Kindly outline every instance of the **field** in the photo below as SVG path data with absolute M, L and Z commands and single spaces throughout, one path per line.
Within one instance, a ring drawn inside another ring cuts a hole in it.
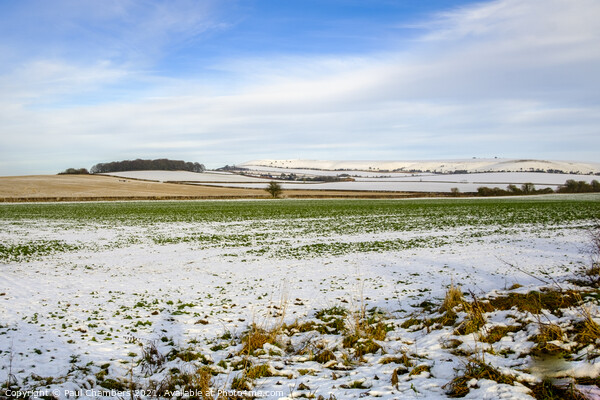
M 0 199 L 4 201 L 15 201 L 61 199 L 115 199 L 156 198 L 221 198 L 247 196 L 263 196 L 264 191 L 256 190 L 196 187 L 189 185 L 168 184 L 95 175 L 39 175 L 30 176 L 0 177 Z
M 388 192 L 421 193 L 451 193 L 454 188 L 463 193 L 475 193 L 480 186 L 506 188 L 510 183 L 519 187 L 525 183 L 533 183 L 537 189 L 551 188 L 555 190 L 569 180 L 590 182 L 597 179 L 598 175 L 585 175 L 554 173 L 530 172 L 453 173 L 449 174 L 429 173 L 419 173 L 409 174 L 405 173 L 352 170 L 339 171 L 325 170 L 293 169 L 247 166 L 247 170 L 239 171 L 246 174 L 255 175 L 254 177 L 231 173 L 217 172 L 196 173 L 181 171 L 136 171 L 120 172 L 111 174 L 122 178 L 143 179 L 152 181 L 179 182 L 214 187 L 246 189 L 263 189 L 270 180 L 256 177 L 257 176 L 270 176 L 277 179 L 282 175 L 296 174 L 299 180 L 295 181 L 278 180 L 289 198 L 302 193 L 307 194 L 340 192 L 368 194 L 374 192 L 384 193 Z M 302 181 L 302 178 L 314 178 L 325 176 L 335 177 L 341 174 L 350 177 L 350 181 L 327 182 L 317 181 Z
M 574 283 L 590 265 L 588 233 L 600 215 L 600 195 L 553 195 L 503 199 L 160 201 L 0 204 L 0 383 L 14 398 L 20 390 L 37 390 L 44 395 L 75 398 L 144 398 L 201 397 L 198 391 L 234 390 L 219 398 L 442 398 L 465 395 L 469 398 L 533 398 L 552 392 L 562 399 L 574 383 L 581 392 L 597 390 L 600 331 L 598 315 L 600 293 L 590 283 L 584 288 Z
M 267 183 L 260 184 L 258 188 L 240 188 L 218 187 L 203 185 L 190 185 L 171 183 L 165 183 L 98 175 L 41 175 L 31 176 L 0 177 L 0 202 L 55 201 L 131 200 L 190 199 L 237 199 L 268 198 L 267 193 L 263 190 Z M 322 197 L 404 197 L 411 193 L 376 193 L 334 190 L 315 191 L 301 190 L 285 193 L 285 197 L 313 198 Z

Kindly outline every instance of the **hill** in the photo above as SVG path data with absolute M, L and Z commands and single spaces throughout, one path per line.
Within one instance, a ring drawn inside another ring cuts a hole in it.
M 540 172 L 574 174 L 591 174 L 600 175 L 600 163 L 588 162 L 558 161 L 527 159 L 486 159 L 475 158 L 471 159 L 443 160 L 384 161 L 346 161 L 324 160 L 304 160 L 300 159 L 284 160 L 265 159 L 249 161 L 238 165 L 245 168 L 253 166 L 271 167 L 293 169 L 306 169 L 340 171 L 370 171 L 393 172 L 421 172 L 444 173 L 468 173 L 491 172 Z

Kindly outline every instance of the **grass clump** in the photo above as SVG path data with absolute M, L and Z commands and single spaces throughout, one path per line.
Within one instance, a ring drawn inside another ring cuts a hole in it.
M 380 361 L 380 364 L 386 364 L 393 363 L 403 365 L 407 367 L 412 367 L 413 363 L 408 356 L 409 355 L 405 352 L 401 354 L 403 355 L 397 356 L 387 356 L 383 357 Z
M 436 327 L 447 326 L 451 326 L 455 325 L 457 318 L 458 320 L 458 316 L 453 310 L 449 310 L 438 317 L 430 318 L 425 320 L 425 325 L 428 329 L 431 327 L 435 328 Z
M 540 324 L 539 329 L 540 333 L 534 336 L 533 341 L 539 343 L 558 340 L 562 340 L 564 336 L 563 331 L 561 327 L 553 323 L 546 323 L 544 324 Z
M 238 376 L 233 378 L 231 385 L 231 389 L 233 390 L 240 391 L 248 391 L 252 390 L 252 385 L 250 380 L 249 380 L 244 376 Z
M 498 310 L 508 310 L 514 307 L 523 312 L 529 312 L 533 314 L 539 314 L 543 308 L 559 316 L 562 316 L 560 309 L 572 307 L 578 305 L 581 298 L 577 291 L 571 290 L 546 289 L 541 291 L 532 291 L 525 294 L 519 293 L 511 293 L 507 295 L 489 299 L 488 301 L 492 308 Z
M 371 386 L 366 386 L 364 380 L 357 380 L 352 382 L 351 382 L 348 384 L 344 384 L 340 385 L 341 388 L 350 389 L 367 389 Z
M 428 365 L 423 364 L 415 367 L 410 371 L 409 376 L 419 375 L 424 372 L 425 372 L 429 373 L 431 367 Z
M 330 361 L 335 360 L 336 360 L 335 354 L 330 350 L 326 349 L 317 354 L 314 359 L 316 361 L 319 363 L 324 364 Z
M 537 344 L 531 349 L 531 354 L 537 356 L 545 356 L 549 355 L 556 356 L 563 356 L 567 354 L 566 350 L 554 342 L 561 341 L 564 339 L 565 335 L 561 327 L 553 323 L 539 324 L 540 332 L 531 339 Z
M 271 368 L 268 364 L 260 364 L 262 365 L 257 365 L 250 368 L 246 371 L 245 376 L 248 379 L 253 380 L 258 379 L 264 377 L 269 377 L 273 376 L 273 374 Z
M 544 400 L 585 400 L 589 399 L 574 388 L 572 384 L 562 387 L 554 385 L 551 380 L 547 379 L 530 387 L 531 394 L 535 399 Z
M 248 358 L 245 357 L 240 360 L 235 362 L 230 363 L 233 370 L 246 370 L 252 367 L 253 364 L 252 361 Z
M 589 309 L 585 307 L 581 307 L 579 310 L 580 315 L 582 316 L 582 320 L 575 324 L 574 326 L 576 334 L 575 339 L 578 343 L 586 345 L 591 344 L 595 344 L 600 338 L 600 325 L 593 320 L 591 313 Z
M 266 329 L 259 327 L 253 323 L 248 331 L 242 338 L 243 347 L 239 354 L 253 355 L 256 350 L 262 349 L 264 345 L 268 343 L 279 347 L 279 343 L 276 341 L 279 329 L 266 330 Z
M 356 357 L 361 357 L 369 353 L 375 353 L 382 348 L 381 345 L 377 344 L 372 338 L 364 338 L 357 335 L 350 335 L 343 338 L 343 348 L 350 348 L 354 349 Z
M 128 389 L 129 385 L 125 381 L 109 378 L 109 379 L 100 380 L 99 385 L 105 388 L 110 390 L 123 391 Z
M 203 366 L 191 372 L 183 372 L 176 368 L 171 369 L 162 381 L 151 388 L 158 395 L 156 396 L 170 398 L 172 394 L 175 390 L 190 392 L 202 393 L 202 398 L 212 398 L 212 393 L 216 392 L 213 386 L 212 378 L 213 372 L 209 367 Z
M 453 310 L 458 306 L 463 304 L 465 301 L 462 291 L 461 292 L 460 287 L 456 286 L 452 283 L 446 292 L 444 300 L 441 307 L 439 308 L 440 313 L 449 312 Z
M 486 323 L 485 313 L 484 309 L 484 305 L 472 294 L 473 302 L 469 303 L 464 301 L 463 306 L 468 315 L 464 321 L 455 329 L 455 334 L 464 335 L 476 332 Z
M 171 361 L 177 358 L 185 362 L 189 362 L 199 360 L 203 363 L 210 363 L 208 359 L 201 353 L 197 351 L 190 347 L 182 349 L 172 349 L 167 355 L 167 360 Z
M 345 329 L 345 320 L 349 313 L 345 308 L 336 306 L 318 311 L 315 315 L 315 317 L 325 323 L 321 325 L 316 325 L 316 330 L 323 334 L 341 334 Z
M 471 358 L 467 362 L 461 375 L 457 376 L 444 387 L 448 386 L 449 390 L 445 393 L 450 397 L 463 397 L 467 395 L 472 387 L 471 383 L 473 380 L 478 381 L 482 379 L 486 379 L 495 381 L 498 383 L 511 385 L 516 381 L 514 377 L 502 374 L 494 367 L 486 363 L 483 359 Z
M 515 332 L 523 328 L 519 326 L 495 326 L 488 330 L 485 335 L 481 335 L 480 341 L 485 343 L 492 344 L 497 342 L 504 337 L 510 332 Z
M 400 326 L 404 329 L 407 329 L 413 326 L 420 324 L 422 321 L 417 318 L 413 317 L 406 319 Z

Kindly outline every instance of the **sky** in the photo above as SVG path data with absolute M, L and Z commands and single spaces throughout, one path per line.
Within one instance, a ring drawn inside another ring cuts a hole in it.
M 600 0 L 505 0 L 483 1 L 453 0 L 73 0 L 0 0 L 0 176 L 56 173 L 67 168 L 89 168 L 96 163 L 139 158 L 167 158 L 204 163 L 209 169 L 259 159 L 397 160 L 455 159 L 476 157 L 527 158 L 582 161 L 600 161 Z

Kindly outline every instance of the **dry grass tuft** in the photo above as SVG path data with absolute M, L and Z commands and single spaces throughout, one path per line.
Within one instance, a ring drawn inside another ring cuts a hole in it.
M 319 363 L 324 364 L 330 361 L 335 360 L 336 360 L 335 354 L 330 350 L 326 349 L 317 354 L 314 359 L 316 361 Z
M 374 353 L 381 349 L 381 345 L 377 344 L 372 338 L 366 338 L 355 335 L 352 335 L 344 337 L 343 342 L 343 348 L 351 348 L 355 350 L 354 356 L 361 357 L 369 353 Z
M 515 332 L 523 328 L 519 326 L 495 326 L 488 330 L 485 335 L 481 335 L 480 340 L 482 342 L 490 344 L 496 343 L 500 340 L 510 332 Z
M 250 327 L 249 331 L 245 334 L 242 338 L 243 347 L 239 354 L 242 355 L 252 355 L 257 350 L 262 348 L 267 343 L 271 344 L 276 345 L 278 344 L 276 340 L 278 334 L 278 330 L 267 330 L 258 326 L 254 322 Z
M 407 367 L 412 367 L 413 363 L 408 356 L 406 352 L 403 352 L 401 356 L 386 356 L 381 359 L 379 363 L 382 364 L 387 364 L 392 363 L 399 364 L 403 365 Z
M 209 367 L 203 366 L 192 372 L 182 372 L 175 368 L 170 371 L 161 382 L 155 385 L 152 385 L 152 390 L 159 396 L 171 397 L 171 393 L 177 390 L 192 392 L 201 393 L 203 399 L 212 399 L 217 390 L 214 388 L 212 380 L 212 371 Z
M 264 377 L 269 377 L 273 376 L 273 373 L 270 366 L 267 364 L 260 364 L 262 365 L 257 365 L 250 368 L 246 371 L 245 376 L 247 379 L 252 380 L 258 379 Z
M 429 373 L 431 367 L 428 365 L 423 364 L 418 366 L 417 366 L 412 369 L 409 374 L 409 376 L 419 375 L 424 372 L 425 372 Z
M 531 394 L 535 399 L 546 400 L 589 400 L 590 398 L 582 394 L 574 388 L 572 384 L 564 387 L 555 386 L 550 380 L 543 380 L 543 381 L 532 386 L 530 386 Z
M 507 295 L 494 298 L 489 300 L 491 307 L 496 310 L 508 310 L 514 307 L 523 312 L 529 312 L 533 314 L 539 314 L 542 309 L 548 310 L 558 316 L 562 316 L 560 309 L 572 307 L 578 305 L 581 299 L 577 291 L 567 290 L 548 289 L 540 291 L 532 291 L 526 294 L 518 293 L 511 293 Z
M 473 300 L 471 303 L 465 302 L 464 307 L 468 315 L 466 319 L 455 329 L 455 334 L 464 335 L 476 332 L 486 323 L 485 312 L 481 302 L 479 302 L 475 295 L 471 293 Z
M 439 308 L 440 313 L 453 311 L 457 306 L 462 305 L 465 301 L 463 294 L 459 286 L 455 286 L 453 282 L 448 289 L 441 307 Z
M 595 344 L 600 337 L 600 326 L 593 320 L 590 309 L 583 306 L 579 308 L 579 312 L 582 318 L 582 319 L 579 323 L 575 324 L 576 335 L 575 340 L 582 344 Z
M 469 393 L 473 380 L 478 381 L 482 379 L 486 379 L 495 381 L 499 383 L 512 385 L 516 381 L 514 377 L 502 374 L 495 368 L 480 358 L 470 358 L 466 364 L 462 374 L 456 377 L 446 385 L 445 384 L 444 389 L 447 385 L 450 389 L 446 392 L 449 397 L 464 397 Z

